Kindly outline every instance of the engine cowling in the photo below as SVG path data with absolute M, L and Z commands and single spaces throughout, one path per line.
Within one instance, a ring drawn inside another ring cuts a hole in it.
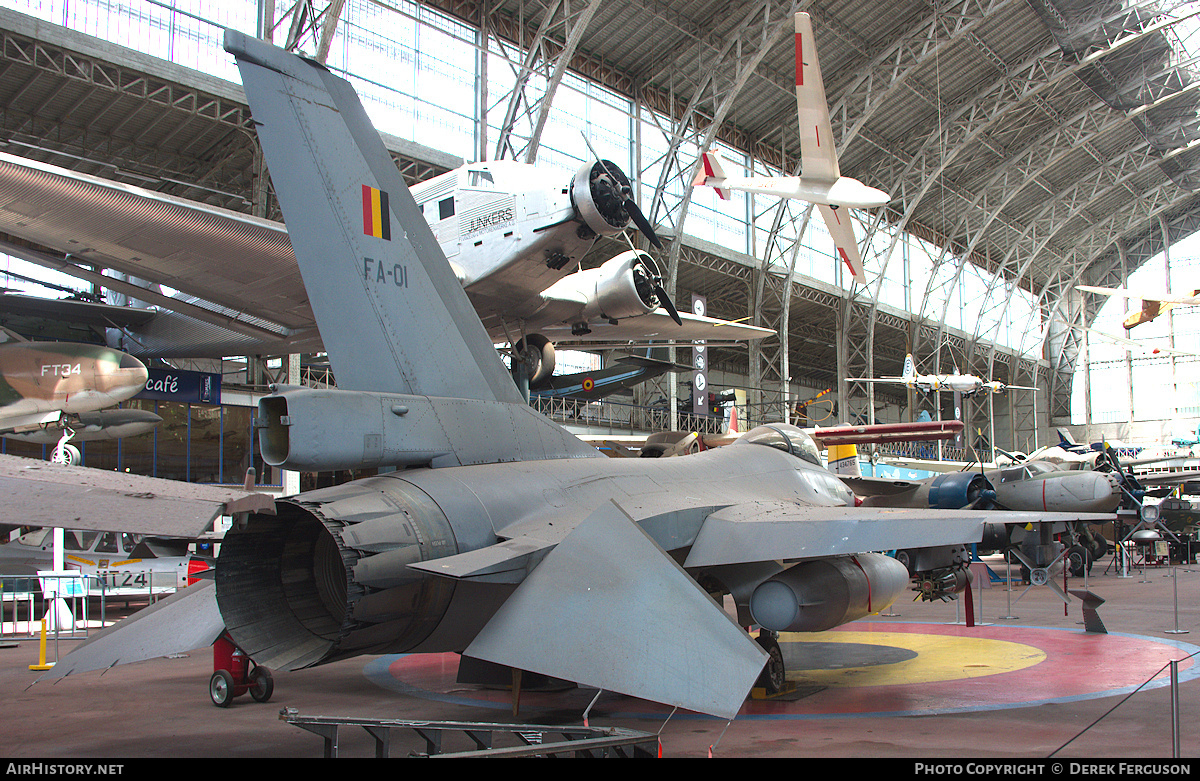
M 960 509 L 974 504 L 988 495 L 984 492 L 991 492 L 990 497 L 994 498 L 995 492 L 989 480 L 983 475 L 977 472 L 952 472 L 937 476 L 930 484 L 928 495 L 929 507 L 937 509 Z
M 631 192 L 630 182 L 621 169 L 610 161 L 604 160 L 584 164 L 578 170 L 572 181 L 570 191 L 572 202 L 580 219 L 593 234 L 609 236 L 615 235 L 625 229 L 631 219 L 624 205 Z
M 639 250 L 630 250 L 614 257 L 595 270 L 595 281 L 594 290 L 584 310 L 584 318 L 599 317 L 613 320 L 644 315 L 657 309 L 662 304 L 655 292 L 660 274 L 657 265 L 651 255 Z

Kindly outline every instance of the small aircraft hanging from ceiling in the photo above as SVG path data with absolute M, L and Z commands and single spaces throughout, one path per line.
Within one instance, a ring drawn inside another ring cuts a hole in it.
M 609 366 L 599 369 L 568 374 L 553 374 L 530 388 L 531 395 L 544 399 L 565 399 L 598 400 L 669 372 L 688 372 L 694 369 L 690 366 L 674 362 L 654 355 L 666 352 L 665 348 L 648 348 L 645 355 L 627 355 L 615 357 Z
M 1152 294 L 1136 293 L 1122 289 L 1077 285 L 1077 289 L 1099 295 L 1124 298 L 1141 302 L 1140 309 L 1129 314 L 1122 323 L 1127 331 L 1143 323 L 1149 322 L 1177 306 L 1193 306 L 1200 305 L 1200 288 L 1188 294 Z
M 867 282 L 860 251 L 848 210 L 872 208 L 884 205 L 891 199 L 890 195 L 841 174 L 811 21 L 807 12 L 795 15 L 795 76 L 802 163 L 801 176 L 767 177 L 731 177 L 726 174 L 721 158 L 716 153 L 704 152 L 693 186 L 713 186 L 721 198 L 728 198 L 730 190 L 735 190 L 802 200 L 816 204 L 835 243 L 837 255 L 846 265 L 859 285 Z
M 142 390 L 148 378 L 147 368 L 134 357 L 105 346 L 60 342 L 32 342 L 6 328 L 0 330 L 0 435 L 56 445 L 52 460 L 62 463 L 79 463 L 79 450 L 68 442 L 72 439 L 82 441 L 130 436 L 149 432 L 161 419 L 156 414 L 142 410 L 106 409 L 131 398 Z
M 870 378 L 848 378 L 847 382 L 880 383 L 900 384 L 925 394 L 941 391 L 957 392 L 969 397 L 981 392 L 998 393 L 1010 390 L 1038 390 L 1031 386 L 1010 385 L 996 380 L 986 381 L 976 375 L 955 373 L 951 374 L 920 374 L 916 372 L 912 354 L 908 354 L 905 359 L 903 373 L 896 377 Z

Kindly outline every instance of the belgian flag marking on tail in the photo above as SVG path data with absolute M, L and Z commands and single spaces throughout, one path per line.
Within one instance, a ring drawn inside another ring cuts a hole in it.
M 388 193 L 366 185 L 362 185 L 363 217 L 363 234 L 390 241 L 390 212 L 388 202 Z

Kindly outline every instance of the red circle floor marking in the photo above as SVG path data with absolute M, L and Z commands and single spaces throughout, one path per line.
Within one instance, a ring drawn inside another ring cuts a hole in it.
M 794 700 L 748 700 L 739 713 L 740 718 L 812 718 L 880 714 L 973 711 L 1028 706 L 1040 703 L 1115 695 L 1143 684 L 1174 659 L 1178 661 L 1200 649 L 1175 640 L 1123 634 L 1091 634 L 1076 630 L 1029 627 L 874 622 L 858 621 L 828 633 L 876 633 L 891 646 L 901 646 L 896 637 L 913 634 L 915 647 L 919 637 L 931 635 L 994 640 L 1029 646 L 1046 654 L 1042 661 L 1020 669 L 980 675 L 973 659 L 964 658 L 961 678 L 909 682 L 886 664 L 871 665 L 864 683 L 836 684 Z M 511 709 L 512 697 L 510 691 L 457 683 L 458 654 L 388 655 L 368 664 L 364 672 L 377 684 L 417 696 L 487 707 Z M 584 710 L 596 694 L 588 688 L 546 692 L 523 690 L 519 699 L 522 712 L 533 713 L 539 710 Z M 602 696 L 593 712 L 659 718 L 670 712 L 668 707 L 630 697 Z M 1200 673 L 1189 658 L 1180 664 L 1181 680 L 1197 677 Z M 803 679 L 803 670 L 788 675 Z M 785 649 L 789 636 L 780 636 Z M 871 643 L 859 636 L 855 643 Z

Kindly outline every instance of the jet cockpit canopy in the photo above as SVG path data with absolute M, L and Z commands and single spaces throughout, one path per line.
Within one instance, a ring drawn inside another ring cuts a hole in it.
M 733 442 L 734 445 L 749 444 L 770 446 L 821 467 L 819 451 L 813 439 L 798 427 L 783 423 L 773 423 L 760 426 L 750 430 Z

